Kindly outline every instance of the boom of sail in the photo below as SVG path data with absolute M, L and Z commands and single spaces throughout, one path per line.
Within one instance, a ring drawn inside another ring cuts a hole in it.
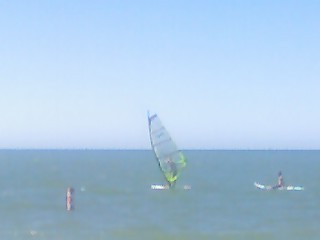
M 157 160 L 160 168 L 164 176 L 170 187 L 173 186 L 179 177 L 183 168 L 186 166 L 186 159 L 182 152 L 178 150 L 176 145 L 170 136 L 168 132 L 162 124 L 157 114 L 151 116 L 148 114 L 149 131 L 151 144 L 153 150 Z

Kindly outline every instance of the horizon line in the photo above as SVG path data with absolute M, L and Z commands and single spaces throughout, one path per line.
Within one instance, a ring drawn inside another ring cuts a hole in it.
M 182 148 L 178 150 L 185 151 L 320 151 L 320 148 Z M 94 151 L 148 151 L 153 149 L 149 148 L 1 148 L 0 146 L 0 151 L 7 150 L 45 150 L 63 150 Z

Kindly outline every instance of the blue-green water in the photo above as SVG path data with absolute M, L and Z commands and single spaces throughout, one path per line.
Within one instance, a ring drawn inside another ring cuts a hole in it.
M 177 189 L 165 191 L 150 190 L 150 184 L 163 184 L 163 178 L 151 151 L 68 151 L 0 150 L 0 239 L 134 239 L 179 239 L 183 240 L 218 239 L 291 239 L 320 239 L 320 151 L 185 151 L 188 161 L 188 165 L 178 183 Z M 286 184 L 305 186 L 305 191 L 298 192 L 280 191 L 260 191 L 254 188 L 253 181 L 269 184 L 275 184 L 278 170 L 282 170 Z M 74 211 L 68 213 L 65 209 L 65 191 L 68 186 L 74 186 Z M 179 188 L 185 184 L 191 185 L 192 189 L 188 191 Z

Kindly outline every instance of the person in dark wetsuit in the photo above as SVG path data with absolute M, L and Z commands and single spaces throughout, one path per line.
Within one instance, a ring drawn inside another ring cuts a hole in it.
M 169 163 L 171 174 L 172 172 L 172 178 L 176 177 L 176 176 L 178 172 L 176 164 L 169 158 L 167 161 L 168 165 Z M 175 185 L 176 180 L 172 181 L 174 182 L 169 182 L 169 186 L 171 187 Z
M 284 183 L 282 173 L 283 172 L 279 171 L 278 176 L 278 184 L 273 187 L 273 189 L 276 189 L 284 187 Z

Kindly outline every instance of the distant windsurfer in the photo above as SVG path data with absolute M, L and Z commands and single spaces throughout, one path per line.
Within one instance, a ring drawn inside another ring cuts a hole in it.
M 174 186 L 176 182 L 177 176 L 178 171 L 177 168 L 176 164 L 169 158 L 168 158 L 167 162 L 170 168 L 170 170 L 171 176 L 169 181 L 168 179 L 169 186 L 170 188 Z
M 72 200 L 72 194 L 74 190 L 72 189 L 74 188 L 69 187 L 67 188 L 66 199 L 66 205 L 67 211 L 71 211 L 73 209 Z
M 285 187 L 284 186 L 284 182 L 283 178 L 282 173 L 283 172 L 279 171 L 278 176 L 278 184 L 273 187 L 273 189 L 277 189 Z

